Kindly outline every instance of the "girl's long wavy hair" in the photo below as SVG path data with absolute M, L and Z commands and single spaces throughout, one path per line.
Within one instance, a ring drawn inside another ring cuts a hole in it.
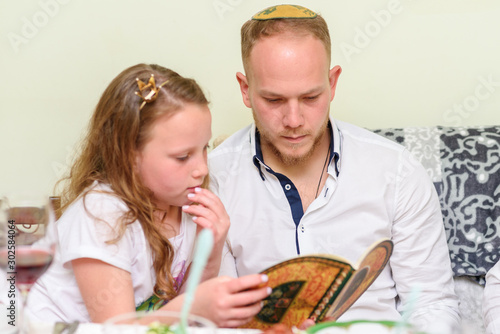
M 85 196 L 95 181 L 107 184 L 112 188 L 114 194 L 127 205 L 128 210 L 121 218 L 116 237 L 108 242 L 112 243 L 117 241 L 124 235 L 127 225 L 139 220 L 151 249 L 156 277 L 155 294 L 163 300 L 177 295 L 177 287 L 170 271 L 175 251 L 167 238 L 162 235 L 159 224 L 155 224 L 153 213 L 155 209 L 152 193 L 143 183 L 135 170 L 135 162 L 136 152 L 142 149 L 149 139 L 153 125 L 158 118 L 179 111 L 187 102 L 206 106 L 208 102 L 200 87 L 194 80 L 182 77 L 177 73 L 158 65 L 138 64 L 123 71 L 111 82 L 102 95 L 91 118 L 86 136 L 82 142 L 79 152 L 68 176 L 58 182 L 64 184 L 61 194 L 61 213 L 81 195 Z M 137 94 L 138 90 L 137 78 L 147 83 L 153 73 L 157 86 L 167 81 L 161 88 L 155 101 L 146 104 L 140 109 L 143 100 Z

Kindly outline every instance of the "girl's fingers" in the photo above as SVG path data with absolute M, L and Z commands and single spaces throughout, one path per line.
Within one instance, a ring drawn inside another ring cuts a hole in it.
M 249 322 L 252 318 L 251 316 L 250 318 L 242 320 L 234 320 L 221 321 L 219 327 L 224 328 L 235 328 L 243 325 Z
M 235 294 L 231 300 L 232 306 L 236 307 L 240 307 L 257 304 L 260 305 L 261 301 L 270 295 L 273 290 L 269 287 L 261 287 L 263 288 L 253 289 L 249 290 Z
M 183 206 L 182 211 L 192 216 L 193 221 L 198 225 L 203 228 L 208 228 L 213 230 L 216 224 L 219 224 L 219 218 L 210 210 L 200 205 L 192 205 L 188 206 Z
M 266 283 L 268 279 L 267 275 L 259 274 L 251 274 L 253 275 L 248 275 L 240 277 L 236 279 L 229 280 L 227 284 L 228 291 L 231 293 L 235 293 L 257 287 L 261 284 Z
M 210 209 L 214 212 L 221 217 L 223 216 L 227 216 L 225 209 L 222 203 L 218 197 L 210 191 L 206 189 L 196 188 L 194 193 L 188 194 L 188 199 L 194 202 Z
M 194 215 L 193 220 L 200 228 L 205 229 L 209 229 L 213 231 L 214 233 L 216 232 L 214 226 L 214 224 L 209 220 L 203 219 L 203 217 L 199 217 L 195 216 Z
M 201 283 L 197 291 L 198 298 L 195 298 L 199 302 L 195 304 L 199 311 L 202 310 L 199 315 L 203 315 L 214 321 L 220 327 L 235 327 L 243 325 L 252 319 L 261 309 L 263 304 L 262 300 L 269 295 L 270 288 L 265 285 L 268 279 L 267 275 L 255 274 L 239 277 L 241 278 L 233 278 L 226 276 L 219 276 Z M 206 314 L 207 306 L 209 311 Z
M 249 322 L 262 308 L 262 304 L 260 302 L 249 305 L 244 307 L 231 309 L 226 315 L 228 320 L 223 321 L 223 327 L 237 327 L 245 324 Z
M 222 203 L 218 197 L 207 189 L 196 188 L 194 193 L 188 194 L 188 198 L 196 204 L 182 206 L 182 211 L 193 216 L 193 220 L 200 228 L 207 228 L 213 231 L 216 242 L 225 239 L 230 223 L 229 217 Z
M 215 204 L 213 203 L 219 202 L 219 198 L 209 190 L 201 188 L 195 188 L 195 192 L 193 193 L 189 193 L 188 196 L 189 199 L 194 201 L 205 206 L 210 206 Z
M 197 204 L 185 205 L 182 208 L 183 211 L 193 216 L 198 217 L 204 217 L 209 220 L 216 222 L 221 221 L 229 221 L 229 217 L 226 212 L 221 202 L 217 203 L 212 201 L 198 201 L 196 197 L 189 200 L 192 200 Z
M 184 205 L 182 208 L 183 211 L 194 216 L 202 216 L 207 218 L 208 219 L 219 219 L 215 213 L 209 208 L 201 205 L 195 205 L 197 204 L 193 205 Z
M 229 226 L 221 222 L 218 217 L 214 213 L 209 210 L 198 205 L 193 205 L 189 206 L 183 206 L 182 211 L 192 216 L 192 220 L 201 228 L 207 228 L 212 230 L 218 235 L 217 229 L 221 226 Z M 222 228 L 225 229 L 225 227 Z

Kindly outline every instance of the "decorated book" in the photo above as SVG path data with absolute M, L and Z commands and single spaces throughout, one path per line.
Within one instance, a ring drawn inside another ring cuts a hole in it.
M 277 264 L 263 271 L 269 278 L 267 285 L 273 289 L 269 297 L 265 299 L 263 308 L 251 321 L 241 327 L 246 328 L 267 329 L 278 323 L 284 323 L 287 327 L 298 326 L 306 319 L 312 319 L 317 322 L 326 321 L 335 321 L 363 294 L 378 276 L 384 268 L 392 254 L 393 244 L 389 239 L 383 239 L 371 246 L 359 260 L 357 264 L 350 263 L 347 259 L 337 256 L 320 254 L 316 255 L 300 256 Z

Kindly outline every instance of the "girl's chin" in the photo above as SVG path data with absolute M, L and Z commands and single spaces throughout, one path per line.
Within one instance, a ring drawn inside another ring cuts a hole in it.
M 159 209 L 167 211 L 172 207 L 181 207 L 185 205 L 190 205 L 194 203 L 194 202 L 190 200 L 187 196 L 189 192 L 188 191 L 184 191 L 184 192 L 179 193 L 174 197 L 167 198 L 161 199 L 155 198 L 154 203 Z
M 159 210 L 165 211 L 167 212 L 173 208 L 181 207 L 185 205 L 189 205 L 193 203 L 191 202 L 186 199 L 187 200 L 179 200 L 172 203 L 167 204 L 165 203 L 160 203 L 156 202 L 155 205 Z

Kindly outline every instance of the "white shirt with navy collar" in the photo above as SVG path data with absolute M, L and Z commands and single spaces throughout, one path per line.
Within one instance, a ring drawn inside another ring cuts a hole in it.
M 227 246 L 224 252 L 220 274 L 236 277 L 259 272 L 279 262 L 300 255 L 320 253 L 336 254 L 355 263 L 374 242 L 386 237 L 394 241 L 394 250 L 389 263 L 374 283 L 338 321 L 345 321 L 359 319 L 386 320 L 398 320 L 404 304 L 408 302 L 414 287 L 422 291 L 412 318 L 422 330 L 444 326 L 446 332 L 450 333 L 459 326 L 458 299 L 455 295 L 452 274 L 439 203 L 435 189 L 424 169 L 404 147 L 359 127 L 330 118 L 333 139 L 326 183 L 317 197 L 303 213 L 297 189 L 289 179 L 273 172 L 263 161 L 258 138 L 253 124 L 235 133 L 211 152 L 209 158 L 211 188 L 221 199 L 231 219 Z

